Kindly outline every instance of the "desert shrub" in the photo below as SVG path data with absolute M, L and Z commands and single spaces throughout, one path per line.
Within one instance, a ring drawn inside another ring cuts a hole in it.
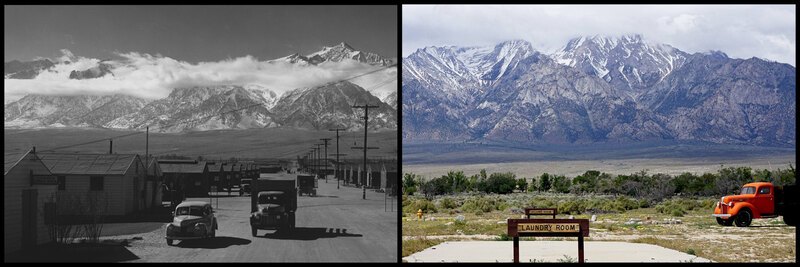
M 499 241 L 509 241 L 513 240 L 511 236 L 510 236 L 506 233 L 502 233 L 494 240 Z
M 562 214 L 571 214 L 571 215 L 584 213 L 585 209 L 585 204 L 584 206 L 581 200 L 568 200 L 563 202 L 559 203 L 558 208 L 558 212 Z
M 439 202 L 439 207 L 442 209 L 454 209 L 459 207 L 456 202 L 456 201 L 451 198 L 442 198 Z
M 669 213 L 673 216 L 680 217 L 687 213 L 685 211 L 679 208 L 675 209 L 674 209 Z
M 640 201 L 639 199 L 639 208 L 649 208 L 650 206 L 650 201 L 649 201 L 645 199 L 641 199 Z
M 547 208 L 557 207 L 557 204 L 551 200 L 543 197 L 536 197 L 532 199 L 528 202 L 528 207 Z
M 665 201 L 655 206 L 656 211 L 663 214 L 667 214 L 673 216 L 680 217 L 686 214 L 686 210 L 691 210 L 698 206 L 702 205 L 702 201 L 698 201 L 687 199 L 674 199 Z
M 619 203 L 622 208 L 623 206 L 624 210 L 629 210 L 636 209 L 640 207 L 640 202 L 624 196 L 620 196 L 614 201 Z
M 416 200 L 409 200 L 409 204 L 403 207 L 403 212 L 412 214 L 416 214 L 420 208 L 424 213 L 434 213 L 437 211 L 436 207 L 432 201 L 425 199 L 418 199 Z
M 503 210 L 508 207 L 504 200 L 500 199 L 480 196 L 467 199 L 461 207 L 464 212 L 483 212 L 481 213 L 490 212 L 496 210 Z

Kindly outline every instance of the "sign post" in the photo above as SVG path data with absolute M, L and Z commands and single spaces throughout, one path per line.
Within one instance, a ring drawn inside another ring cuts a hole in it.
M 589 237 L 589 219 L 509 219 L 507 224 L 508 228 L 508 235 L 513 237 L 514 263 L 519 263 L 519 237 L 526 236 L 555 237 L 578 237 L 578 263 L 584 263 L 584 254 L 583 237 Z

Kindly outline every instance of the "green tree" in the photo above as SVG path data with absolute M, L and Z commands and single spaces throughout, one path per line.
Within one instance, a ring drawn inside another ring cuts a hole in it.
M 565 176 L 561 175 L 558 175 L 553 177 L 552 187 L 556 192 L 563 193 L 568 193 L 570 190 L 571 183 L 570 182 Z
M 468 183 L 467 189 L 466 191 L 470 192 L 479 190 L 477 188 L 479 180 L 479 176 L 476 174 L 469 177 L 468 180 L 467 185 Z
M 517 180 L 516 187 L 520 189 L 519 190 L 523 191 L 523 192 L 527 190 L 528 186 L 528 182 L 527 181 L 524 177 Z
M 405 173 L 403 178 L 402 191 L 408 195 L 413 195 L 417 190 L 417 183 L 418 179 L 416 174 L 412 173 Z
M 600 174 L 600 171 L 591 170 L 585 172 L 585 173 L 576 177 L 572 181 L 573 188 L 574 193 L 579 193 L 596 192 L 597 187 Z
M 531 180 L 528 186 L 527 191 L 528 192 L 534 192 L 538 190 L 538 184 L 536 178 L 531 178 Z
M 488 179 L 481 183 L 480 187 L 480 191 L 487 193 L 491 193 L 506 194 L 511 193 L 515 187 L 517 182 L 515 174 L 508 172 L 506 173 L 492 173 Z
M 540 177 L 539 182 L 540 184 L 538 189 L 541 191 L 549 191 L 551 188 L 551 178 L 550 174 L 547 173 L 543 173 Z
M 463 171 L 449 171 L 447 175 L 447 181 L 451 183 L 452 183 L 450 192 L 457 193 L 463 192 L 467 191 L 468 186 L 468 182 L 467 178 L 464 174 Z

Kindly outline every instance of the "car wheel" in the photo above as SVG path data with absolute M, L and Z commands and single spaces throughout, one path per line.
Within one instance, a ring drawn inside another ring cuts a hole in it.
M 258 236 L 257 235 L 257 228 L 253 227 L 251 227 L 252 235 L 254 237 Z
M 727 219 L 727 220 L 720 218 L 716 218 L 717 223 L 722 226 L 731 226 L 733 224 L 733 220 L 731 219 Z
M 749 209 L 742 209 L 739 213 L 734 220 L 735 223 L 737 227 L 747 227 L 751 224 L 752 220 L 752 214 Z
M 168 246 L 172 246 L 173 244 L 173 240 L 171 239 L 166 239 L 167 244 Z

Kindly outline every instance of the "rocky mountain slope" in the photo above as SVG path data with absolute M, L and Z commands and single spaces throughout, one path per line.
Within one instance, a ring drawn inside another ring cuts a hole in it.
M 403 59 L 403 139 L 412 142 L 485 140 L 503 142 L 542 143 L 575 143 L 662 140 L 691 140 L 740 144 L 789 146 L 795 145 L 796 70 L 793 66 L 759 59 L 732 59 L 720 52 L 689 54 L 665 44 L 651 44 L 638 34 L 618 37 L 582 37 L 571 40 L 560 50 L 550 55 L 537 52 L 521 41 L 510 41 L 487 47 L 428 47 L 420 49 Z

